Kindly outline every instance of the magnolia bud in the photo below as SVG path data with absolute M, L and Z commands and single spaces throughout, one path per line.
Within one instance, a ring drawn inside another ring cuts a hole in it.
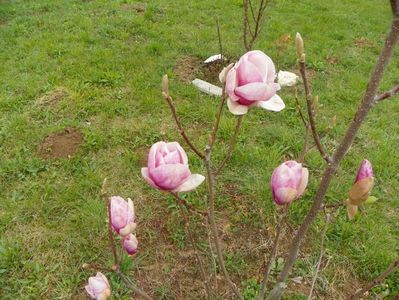
M 307 186 L 309 173 L 307 168 L 302 167 L 302 164 L 298 163 L 295 161 L 286 161 L 274 170 L 271 179 L 271 188 L 274 200 L 276 204 L 281 205 L 289 204 L 290 203 L 301 196 L 304 192 Z
M 162 79 L 162 93 L 165 97 L 169 96 L 169 82 L 167 74 L 165 74 Z
M 131 234 L 127 236 L 126 236 L 123 241 L 123 247 L 128 254 L 130 256 L 131 256 L 137 253 L 138 249 L 138 241 L 135 235 Z
M 349 197 L 347 205 L 347 211 L 349 219 L 352 219 L 358 211 L 358 206 L 366 201 L 370 195 L 372 189 L 374 184 L 374 180 L 372 166 L 370 162 L 366 159 L 364 159 L 359 169 L 356 177 L 355 182 L 350 190 L 348 195 Z
M 109 283 L 106 277 L 100 272 L 98 272 L 95 277 L 90 277 L 88 281 L 88 285 L 84 286 L 87 292 L 92 299 L 100 300 L 104 300 L 108 299 L 111 295 L 111 291 Z
M 299 32 L 297 32 L 296 35 L 296 43 L 297 57 L 299 62 L 303 63 L 305 62 L 305 58 L 304 43 L 302 38 Z
M 349 192 L 349 203 L 353 205 L 359 205 L 366 201 L 370 194 L 374 184 L 374 180 L 372 166 L 367 159 L 363 160 L 360 168 L 359 168 L 357 176 L 354 184 Z

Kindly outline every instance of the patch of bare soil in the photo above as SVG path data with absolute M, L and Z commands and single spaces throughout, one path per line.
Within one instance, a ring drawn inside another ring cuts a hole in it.
M 194 79 L 196 78 L 202 63 L 202 61 L 200 58 L 193 56 L 185 56 L 178 60 L 175 65 L 174 72 L 181 81 L 186 82 L 190 82 Z
M 38 147 L 38 155 L 43 158 L 48 159 L 64 158 L 68 158 L 75 154 L 83 142 L 83 138 L 80 132 L 73 128 L 68 128 L 63 131 L 49 134 L 44 140 Z
M 224 66 L 230 62 L 226 61 L 223 64 L 219 61 L 215 61 L 210 63 L 204 64 L 203 59 L 193 56 L 185 56 L 178 60 L 174 69 L 174 72 L 181 81 L 189 83 L 196 78 L 203 80 L 216 85 L 220 86 L 219 75 Z
M 365 38 L 361 37 L 362 38 L 355 39 L 354 42 L 355 46 L 359 48 L 363 48 L 372 46 L 374 45 L 373 41 L 369 40 Z
M 133 11 L 141 15 L 143 15 L 145 12 L 146 8 L 146 4 L 144 3 L 132 3 L 130 4 L 123 4 L 121 7 L 125 10 Z
M 69 95 L 68 91 L 64 88 L 58 88 L 54 90 L 49 92 L 48 92 L 36 100 L 36 105 L 41 106 L 45 106 L 52 107 L 58 104 L 61 100 L 65 98 Z

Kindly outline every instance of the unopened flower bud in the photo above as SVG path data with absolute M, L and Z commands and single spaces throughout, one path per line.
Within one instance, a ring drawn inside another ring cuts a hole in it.
M 169 82 L 167 74 L 165 74 L 162 79 L 162 93 L 165 97 L 169 96 Z
M 135 235 L 131 234 L 124 238 L 123 243 L 123 248 L 125 249 L 129 256 L 131 256 L 137 253 L 138 249 L 138 241 Z
M 302 38 L 299 32 L 297 32 L 296 35 L 296 43 L 297 57 L 299 62 L 303 63 L 305 62 L 305 58 L 304 43 Z
M 374 184 L 374 180 L 372 166 L 370 162 L 366 159 L 362 161 L 361 166 L 358 171 L 356 179 L 354 184 L 349 192 L 349 200 L 350 204 L 355 205 L 359 205 L 366 201 L 370 194 Z
M 111 291 L 109 283 L 106 277 L 100 272 L 98 272 L 95 277 L 90 277 L 88 281 L 88 285 L 84 286 L 87 292 L 92 299 L 100 300 L 104 300 L 108 299 L 111 295 Z
M 364 159 L 359 169 L 356 177 L 355 182 L 350 190 L 348 195 L 349 197 L 347 207 L 347 211 L 349 219 L 353 218 L 357 212 L 358 206 L 366 201 L 369 197 L 374 184 L 374 179 L 372 167 L 371 163 L 366 159 Z
M 307 186 L 309 173 L 307 168 L 302 167 L 302 164 L 298 163 L 295 161 L 286 161 L 274 170 L 272 175 L 271 182 L 271 187 L 273 195 L 273 198 L 276 204 L 281 205 L 289 204 L 290 203 L 301 196 L 304 192 Z

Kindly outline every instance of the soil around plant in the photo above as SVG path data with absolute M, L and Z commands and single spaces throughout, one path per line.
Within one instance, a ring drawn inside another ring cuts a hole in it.
M 219 80 L 219 73 L 222 71 L 223 67 L 229 64 L 228 60 L 225 60 L 223 64 L 219 61 L 210 62 L 205 64 L 201 58 L 193 56 L 185 56 L 177 61 L 173 72 L 180 80 L 184 82 L 189 83 L 196 78 L 203 80 L 215 85 L 220 86 L 221 84 Z
M 83 142 L 83 137 L 81 133 L 77 129 L 73 128 L 67 128 L 63 130 L 64 131 L 49 134 L 44 140 L 38 147 L 38 155 L 43 158 L 48 160 L 52 159 L 69 158 L 75 154 L 78 150 L 80 146 Z

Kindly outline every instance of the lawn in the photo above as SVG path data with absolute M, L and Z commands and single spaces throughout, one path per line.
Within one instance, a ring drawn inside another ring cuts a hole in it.
M 131 259 L 124 258 L 123 267 L 133 280 L 156 299 L 201 299 L 203 295 L 198 269 L 193 263 L 194 255 L 184 233 L 184 224 L 172 197 L 151 188 L 141 177 L 140 168 L 146 165 L 148 149 L 159 140 L 180 142 L 188 152 L 193 173 L 205 174 L 204 166 L 181 139 L 160 91 L 161 78 L 166 72 L 170 79 L 170 91 L 187 132 L 201 150 L 205 148 L 219 101 L 196 90 L 189 82 L 196 77 L 208 79 L 210 72 L 199 65 L 202 59 L 219 52 L 215 18 L 219 16 L 224 52 L 232 62 L 245 52 L 242 41 L 242 0 L 201 1 L 173 0 L 130 1 L 0 0 L 0 299 L 87 299 L 83 286 L 94 272 L 81 268 L 84 263 L 96 262 L 109 267 L 113 262 L 108 245 L 105 209 L 100 190 L 103 179 L 108 178 L 109 192 L 134 200 L 138 219 L 139 253 Z M 389 26 L 391 15 L 388 1 L 273 0 L 267 9 L 267 18 L 255 49 L 260 49 L 274 59 L 278 69 L 296 71 L 295 32 L 300 31 L 305 41 L 313 93 L 321 96 L 317 118 L 323 142 L 330 153 L 339 142 L 357 107 Z M 316 287 L 317 299 L 343 299 L 384 270 L 399 254 L 399 99 L 392 98 L 374 107 L 332 182 L 326 198 L 327 203 L 337 203 L 346 198 L 362 159 L 367 158 L 373 163 L 376 182 L 373 192 L 378 201 L 369 205 L 353 220 L 349 222 L 344 209 L 340 209 L 336 220 L 327 230 L 326 255 Z M 227 267 L 248 300 L 252 298 L 262 277 L 262 263 L 270 248 L 270 240 L 276 231 L 274 217 L 276 209 L 269 187 L 271 172 L 285 159 L 296 159 L 303 149 L 304 129 L 297 113 L 292 89 L 286 87 L 280 94 L 288 107 L 278 114 L 254 108 L 245 116 L 234 154 L 217 184 L 217 219 L 223 239 Z M 301 285 L 291 281 L 284 299 L 306 299 L 320 247 L 320 234 L 324 226 L 324 217 L 320 214 L 305 242 L 290 278 L 302 276 Z M 311 175 L 306 195 L 292 205 L 289 215 L 290 227 L 285 229 L 278 257 L 282 258 L 296 228 L 308 210 L 325 164 L 314 147 L 305 158 Z M 235 126 L 235 118 L 225 107 L 214 155 L 215 162 L 222 159 Z M 371 298 L 386 292 L 389 300 L 399 293 L 399 273 L 395 272 L 370 294 Z M 382 91 L 399 82 L 399 54 L 397 50 L 383 82 Z M 207 194 L 205 184 L 195 191 L 184 195 L 187 202 L 204 209 Z M 117 276 L 106 274 L 111 281 L 114 299 L 129 299 L 131 295 Z M 208 233 L 196 218 L 195 224 L 200 246 L 205 250 L 208 244 Z M 233 297 L 221 277 L 217 279 L 222 299 Z M 63 141 L 58 153 L 49 153 L 48 149 L 56 139 Z M 273 277 L 282 265 L 276 264 L 272 271 Z

